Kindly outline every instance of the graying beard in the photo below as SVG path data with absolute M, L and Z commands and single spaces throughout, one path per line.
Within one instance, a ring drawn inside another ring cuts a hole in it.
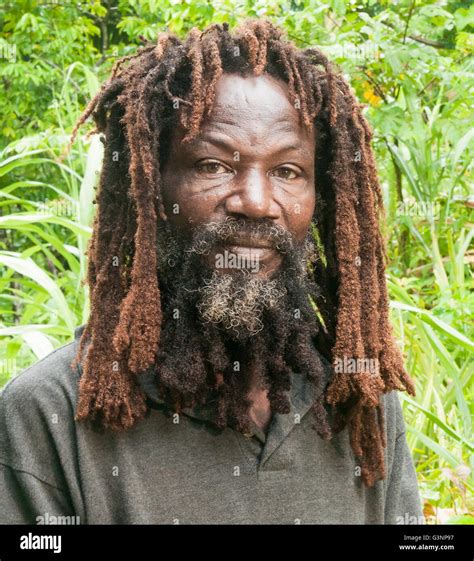
M 283 300 L 287 293 L 284 278 L 278 273 L 271 279 L 254 276 L 248 270 L 242 269 L 230 274 L 224 274 L 217 271 L 207 271 L 209 276 L 201 278 L 198 286 L 188 292 L 196 294 L 196 307 L 201 318 L 206 323 L 210 323 L 227 331 L 229 336 L 235 340 L 245 339 L 258 333 L 264 328 L 263 316 L 265 311 L 284 305 Z M 178 280 L 181 276 L 180 265 L 190 258 L 208 254 L 212 247 L 207 240 L 199 239 L 186 246 L 179 238 L 167 231 L 161 231 L 160 238 L 159 267 L 167 278 Z M 271 236 L 283 255 L 287 252 L 297 251 L 299 255 L 292 267 L 292 277 L 303 280 L 307 273 L 307 264 L 315 260 L 315 247 L 309 232 L 302 246 L 298 249 L 293 246 L 292 240 L 285 239 L 285 232 L 280 225 L 275 225 L 271 232 L 267 227 L 264 232 Z M 220 240 L 233 235 L 238 224 L 234 219 L 227 219 L 223 222 L 206 224 L 206 230 L 215 233 Z
M 237 275 L 221 274 L 214 270 L 211 278 L 204 281 L 204 285 L 198 289 L 199 297 L 197 308 L 204 322 L 212 323 L 232 332 L 233 336 L 237 339 L 254 335 L 263 329 L 262 317 L 264 310 L 273 308 L 278 305 L 287 292 L 285 286 L 277 279 L 269 280 L 256 277 L 252 277 L 248 274 Z

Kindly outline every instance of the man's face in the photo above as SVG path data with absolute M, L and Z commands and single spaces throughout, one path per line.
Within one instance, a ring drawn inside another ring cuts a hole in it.
M 289 233 L 296 242 L 304 242 L 311 221 L 315 203 L 314 178 L 314 161 L 315 139 L 299 122 L 299 112 L 289 100 L 286 84 L 267 75 L 244 77 L 234 74 L 223 74 L 217 85 L 215 102 L 211 113 L 204 121 L 199 135 L 190 142 L 182 143 L 184 131 L 179 128 L 173 134 L 168 160 L 162 172 L 165 208 L 172 226 L 186 238 L 190 238 L 194 228 L 214 223 L 221 224 L 227 219 L 235 219 L 237 226 L 243 218 L 247 224 L 264 222 L 281 227 Z M 218 268 L 219 256 L 226 254 L 238 258 L 220 260 L 223 274 L 236 263 L 259 263 L 252 271 L 265 278 L 278 269 L 283 257 L 259 230 L 240 229 L 236 227 L 221 246 L 212 250 L 206 257 L 209 267 Z

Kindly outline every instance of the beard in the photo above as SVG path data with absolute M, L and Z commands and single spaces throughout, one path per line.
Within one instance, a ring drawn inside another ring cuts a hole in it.
M 194 229 L 191 239 L 186 243 L 166 222 L 159 234 L 160 247 L 167 249 L 159 255 L 160 276 L 163 280 L 166 294 L 174 293 L 181 302 L 186 291 L 189 302 L 198 312 L 200 321 L 205 324 L 211 324 L 228 338 L 237 341 L 244 341 L 254 336 L 265 328 L 265 312 L 284 306 L 288 295 L 296 290 L 300 295 L 313 293 L 318 289 L 308 276 L 307 268 L 316 258 L 315 245 L 309 232 L 303 242 L 298 242 L 282 227 L 266 220 L 257 221 L 245 219 L 228 218 L 223 222 L 207 224 Z M 255 274 L 261 270 L 259 262 L 250 255 L 241 256 L 227 252 L 217 250 L 236 234 L 264 240 L 282 257 L 281 267 L 274 274 L 262 277 Z M 224 272 L 210 266 L 208 257 L 215 253 L 215 262 L 230 262 L 231 272 Z
M 290 403 L 287 394 L 291 387 L 292 371 L 302 372 L 314 385 L 315 404 L 313 409 L 317 417 L 321 436 L 327 437 L 328 429 L 322 397 L 325 384 L 321 359 L 313 343 L 321 327 L 309 297 L 316 298 L 318 288 L 312 277 L 310 268 L 317 255 L 315 244 L 310 233 L 300 243 L 285 229 L 266 220 L 229 219 L 195 228 L 187 239 L 173 229 L 168 222 L 162 223 L 158 232 L 159 248 L 158 262 L 163 315 L 162 333 L 156 366 L 156 376 L 161 396 L 167 401 L 173 402 L 176 409 L 205 403 L 215 410 L 215 424 L 221 427 L 230 425 L 244 432 L 250 429 L 248 392 L 255 387 L 266 389 L 272 412 L 289 413 Z M 222 257 L 218 250 L 237 234 L 266 240 L 281 258 L 279 269 L 265 276 L 253 274 L 252 263 L 222 271 L 212 266 L 212 256 Z
M 286 293 L 285 287 L 280 279 L 267 280 L 259 278 L 253 278 L 246 274 L 237 272 L 233 275 L 227 274 L 223 275 L 214 271 L 211 278 L 199 289 L 199 300 L 197 308 L 203 321 L 211 323 L 226 331 L 230 338 L 237 340 L 245 340 L 255 335 L 264 328 L 263 315 L 265 310 L 272 310 L 280 304 Z

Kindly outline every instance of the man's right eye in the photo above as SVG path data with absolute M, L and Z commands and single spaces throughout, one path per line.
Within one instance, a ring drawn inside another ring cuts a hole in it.
M 196 163 L 196 166 L 199 172 L 205 174 L 214 175 L 218 175 L 226 173 L 232 173 L 231 170 L 218 161 L 204 161 Z

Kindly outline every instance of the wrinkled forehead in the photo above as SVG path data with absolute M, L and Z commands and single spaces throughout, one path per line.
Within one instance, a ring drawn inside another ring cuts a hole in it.
M 201 126 L 200 135 L 196 138 L 196 142 L 208 133 L 221 133 L 247 146 L 253 146 L 259 144 L 273 142 L 282 137 L 295 143 L 305 144 L 307 149 L 312 150 L 314 141 L 313 136 L 302 123 L 299 105 L 290 100 L 288 85 L 283 81 L 268 74 L 243 76 L 239 74 L 224 73 L 219 79 L 216 85 L 215 99 L 210 114 L 205 117 Z M 177 127 L 173 136 L 178 143 L 186 133 L 182 127 Z
M 247 118 L 257 119 L 251 124 L 255 124 L 262 120 L 267 121 L 274 119 L 285 119 L 291 122 L 300 120 L 298 110 L 294 107 L 289 98 L 288 87 L 286 83 L 267 74 L 256 76 L 252 75 L 246 76 L 235 74 L 224 74 L 219 80 L 216 86 L 216 96 L 210 118 L 226 114 L 235 119 L 243 120 Z

